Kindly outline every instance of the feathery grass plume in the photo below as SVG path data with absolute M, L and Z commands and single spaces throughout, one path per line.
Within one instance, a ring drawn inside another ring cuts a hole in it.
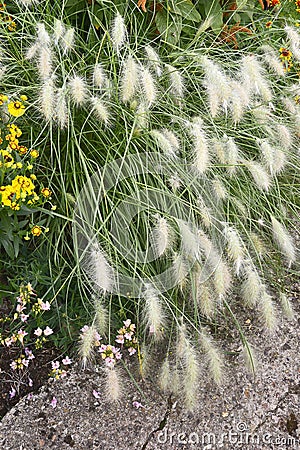
M 203 120 L 199 117 L 194 117 L 190 125 L 189 130 L 193 140 L 193 152 L 194 154 L 192 166 L 202 175 L 208 168 L 210 160 L 209 148 L 208 143 L 207 137 L 205 131 L 203 127 Z
M 269 175 L 260 163 L 255 161 L 243 161 L 244 164 L 251 174 L 259 190 L 264 191 L 268 191 L 271 183 Z
M 300 137 L 300 112 L 299 112 L 295 114 L 294 119 L 295 133 L 297 137 Z
M 50 45 L 51 41 L 50 37 L 47 31 L 46 30 L 44 23 L 37 23 L 37 39 L 40 46 L 48 47 Z
M 184 220 L 177 219 L 177 223 L 179 228 L 182 244 L 183 252 L 184 255 L 189 258 L 198 258 L 200 249 L 199 240 L 196 230 L 192 229 L 191 225 L 189 223 L 182 221 Z
M 157 217 L 157 222 L 151 234 L 151 239 L 153 243 L 154 251 L 156 257 L 158 258 L 162 256 L 172 244 L 173 241 L 171 229 L 167 221 L 164 217 Z
M 102 122 L 106 125 L 109 125 L 110 119 L 110 115 L 108 109 L 100 97 L 92 96 L 90 99 L 91 104 L 93 109 L 93 111 L 98 120 Z
M 290 131 L 287 126 L 286 126 L 282 124 L 277 124 L 276 129 L 276 138 L 278 139 L 280 146 L 282 146 L 285 150 L 289 150 L 292 146 L 293 142 L 293 139 Z
M 66 95 L 66 91 L 64 87 L 57 89 L 56 100 L 56 106 L 55 113 L 56 111 L 56 116 L 55 116 L 59 126 L 62 129 L 68 125 L 69 117 Z
M 241 59 L 241 78 L 245 87 L 249 94 L 260 95 L 266 103 L 272 101 L 272 92 L 269 86 L 268 81 L 264 78 L 265 71 L 255 55 L 247 55 Z
M 168 64 L 165 64 L 165 68 L 169 76 L 171 94 L 175 96 L 176 98 L 181 99 L 183 98 L 184 94 L 184 82 L 183 77 L 179 71 L 174 67 Z
M 26 7 L 32 6 L 33 4 L 38 3 L 39 0 L 17 0 L 17 2 Z
M 227 135 L 224 135 L 222 139 L 222 140 L 214 138 L 212 140 L 212 146 L 215 154 L 220 163 L 225 165 L 227 163 L 226 154 L 226 143 L 228 139 Z
M 189 270 L 187 263 L 185 259 L 182 255 L 175 253 L 172 267 L 173 273 L 174 285 L 178 286 L 182 289 L 183 289 L 186 283 Z
M 239 159 L 239 149 L 234 140 L 231 136 L 227 138 L 226 147 L 226 165 L 227 165 L 226 169 L 229 175 L 232 176 L 236 171 L 238 165 Z
M 183 384 L 182 389 L 184 396 L 185 405 L 188 410 L 192 411 L 195 407 L 197 403 L 198 384 L 199 380 L 200 372 L 199 364 L 198 362 L 199 358 L 195 349 L 192 345 L 187 335 L 186 328 L 184 324 L 179 326 L 177 346 L 176 350 L 179 357 L 182 361 L 184 369 L 183 378 Z
M 25 54 L 25 59 L 30 60 L 32 60 L 37 54 L 40 48 L 40 47 L 39 43 L 36 42 L 28 48 Z
M 75 29 L 73 28 L 69 28 L 64 34 L 61 39 L 61 44 L 63 49 L 63 53 L 65 54 L 73 49 L 74 49 L 75 37 Z
M 163 135 L 168 139 L 172 146 L 175 154 L 179 154 L 178 153 L 180 149 L 180 142 L 178 138 L 175 133 L 165 128 L 162 131 Z
M 244 344 L 243 345 L 243 357 L 247 368 L 250 373 L 255 374 L 257 369 L 257 359 L 254 351 L 252 346 L 247 342 Z
M 221 105 L 227 113 L 227 109 L 231 90 L 229 81 L 218 65 L 206 57 L 202 57 L 200 61 L 203 67 L 205 75 L 204 80 L 204 85 L 207 91 L 210 111 L 212 117 L 215 118 L 219 111 Z
M 43 79 L 49 78 L 52 72 L 52 53 L 50 47 L 41 47 L 39 55 L 38 62 L 37 66 L 40 77 Z
M 4 76 L 6 69 L 5 67 L 0 64 L 0 79 L 1 81 Z
M 93 84 L 95 88 L 101 89 L 105 88 L 107 83 L 107 78 L 104 70 L 101 64 L 100 63 L 96 63 L 93 70 Z
M 230 88 L 231 90 L 229 100 L 229 108 L 231 111 L 233 120 L 235 124 L 239 123 L 243 116 L 246 108 L 250 105 L 250 98 L 248 94 L 247 90 L 245 90 L 242 84 L 234 80 L 230 82 Z
M 105 333 L 108 327 L 108 312 L 99 298 L 95 296 L 94 299 L 95 321 L 95 326 L 99 334 L 102 335 Z
M 86 368 L 87 363 L 92 359 L 94 348 L 95 338 L 97 335 L 97 331 L 94 325 L 93 325 L 89 327 L 84 327 L 87 329 L 81 334 L 80 339 L 79 348 L 78 353 L 79 351 L 79 356 L 82 360 L 83 368 Z
M 262 240 L 255 232 L 251 232 L 249 233 L 250 239 L 250 241 L 258 257 L 261 258 L 264 253 L 266 252 L 266 248 L 263 241 Z
M 202 282 L 198 279 L 197 286 L 197 302 L 203 315 L 209 318 L 212 318 L 215 312 L 215 302 L 214 293 L 211 284 L 210 280 Z
M 275 174 L 277 174 L 283 171 L 286 165 L 287 161 L 286 153 L 280 149 L 275 147 L 274 152 L 273 172 Z
M 168 178 L 168 183 L 173 191 L 174 193 L 182 187 L 182 181 L 177 174 L 174 175 L 170 176 L 169 180 Z
M 266 328 L 270 331 L 274 331 L 277 326 L 277 318 L 276 311 L 272 298 L 272 297 L 266 290 L 266 288 L 263 284 L 262 289 L 260 296 L 259 305 L 260 309 Z
M 273 120 L 274 122 L 274 117 L 271 112 L 270 108 L 263 105 L 259 105 L 255 102 L 254 105 L 252 109 L 251 108 L 251 113 L 259 125 L 264 126 L 269 125 Z
M 295 28 L 294 28 L 290 26 L 286 26 L 285 28 L 291 49 L 293 56 L 297 61 L 300 61 L 300 36 Z
M 143 293 L 143 297 L 145 301 L 144 308 L 144 320 L 145 326 L 149 333 L 153 336 L 155 340 L 160 340 L 163 336 L 163 332 L 166 326 L 166 321 L 165 314 L 163 308 L 161 299 L 159 298 L 159 294 L 151 284 L 146 284 L 145 289 Z
M 41 87 L 39 98 L 40 108 L 40 110 L 47 122 L 53 119 L 55 115 L 55 87 L 53 78 L 50 78 L 45 80 Z
M 170 388 L 171 392 L 175 395 L 178 395 L 182 393 L 182 384 L 179 370 L 178 369 L 176 365 L 173 369 L 172 367 L 171 374 Z
M 126 103 L 132 100 L 136 93 L 139 85 L 139 66 L 135 61 L 132 55 L 129 55 L 126 60 L 124 64 L 122 72 L 121 87 L 121 98 L 123 103 Z
M 168 392 L 172 385 L 171 380 L 171 374 L 169 360 L 167 355 L 161 367 L 159 375 L 159 385 L 161 389 L 164 393 Z
M 283 106 L 285 110 L 287 110 L 290 114 L 294 115 L 298 112 L 299 113 L 298 107 L 295 102 L 291 98 L 287 97 L 282 97 L 281 100 Z
M 138 107 L 136 111 L 135 119 L 136 121 L 136 127 L 137 131 L 147 129 L 149 124 L 149 110 L 144 102 L 141 102 Z
M 178 150 L 174 145 L 174 140 L 169 138 L 171 137 L 166 133 L 165 134 L 165 130 L 160 131 L 158 130 L 152 130 L 151 129 L 150 134 L 155 140 L 157 144 L 163 152 L 166 155 L 172 157 L 176 157 L 176 153 Z
M 157 90 L 154 79 L 149 69 L 145 67 L 141 67 L 140 74 L 140 81 L 143 92 L 145 97 L 144 100 L 147 104 L 148 107 L 151 107 L 155 101 L 157 96 Z
M 291 303 L 289 299 L 286 294 L 281 292 L 280 295 L 280 300 L 281 306 L 285 315 L 288 318 L 286 319 L 292 320 L 295 318 L 295 314 Z
M 227 192 L 225 187 L 219 178 L 216 177 L 212 182 L 212 186 L 216 196 L 218 200 L 225 200 L 227 197 Z
M 273 148 L 267 140 L 263 139 L 257 139 L 257 143 L 259 147 L 262 154 L 264 160 L 271 174 L 272 176 L 274 172 L 274 170 L 273 172 L 274 162 L 274 150 Z
M 203 226 L 207 229 L 209 229 L 211 226 L 213 221 L 211 211 L 206 205 L 202 197 L 198 197 L 198 205 L 200 210 L 201 222 Z
M 111 38 L 113 47 L 117 53 L 118 54 L 119 54 L 121 49 L 125 43 L 127 39 L 127 32 L 124 19 L 120 14 L 118 11 L 114 19 L 111 32 Z
M 289 266 L 295 261 L 296 257 L 296 253 L 294 244 L 292 239 L 285 227 L 273 216 L 271 214 L 271 218 L 273 237 L 279 248 L 289 261 Z
M 57 45 L 60 39 L 61 39 L 65 32 L 65 27 L 62 21 L 58 19 L 55 19 L 54 22 L 54 32 L 53 30 L 54 43 Z
M 248 266 L 246 266 L 243 271 L 244 279 L 241 286 L 241 294 L 243 299 L 246 306 L 254 307 L 258 302 L 261 289 L 261 280 L 255 268 Z
M 113 367 L 115 368 L 109 368 L 105 369 L 106 377 L 106 387 L 105 391 L 107 398 L 108 401 L 118 402 L 121 399 L 122 395 L 122 391 L 121 378 L 117 368 Z
M 146 55 L 148 59 L 148 64 L 150 68 L 153 68 L 156 73 L 157 76 L 160 77 L 162 75 L 161 62 L 160 58 L 157 52 L 149 45 L 148 44 L 145 48 Z
M 280 60 L 272 47 L 268 45 L 264 45 L 260 48 L 263 52 L 263 56 L 264 60 L 268 67 L 272 70 L 279 76 L 280 76 L 284 77 L 286 74 L 282 63 Z
M 200 335 L 200 344 L 206 356 L 210 372 L 212 376 L 214 381 L 217 385 L 221 385 L 223 377 L 223 372 L 224 364 L 223 359 L 220 352 L 217 348 L 213 343 L 211 337 L 206 334 L 203 330 Z
M 240 236 L 236 230 L 232 227 L 225 225 L 224 229 L 224 233 L 227 243 L 227 251 L 230 258 L 234 263 L 235 267 L 236 275 L 238 276 L 241 268 L 244 261 L 244 254 L 245 248 Z
M 90 252 L 88 260 L 86 263 L 86 271 L 94 286 L 99 290 L 105 294 L 111 291 L 113 285 L 114 279 L 114 275 L 113 268 L 109 264 L 103 252 L 98 244 L 93 244 Z
M 88 92 L 86 84 L 83 78 L 77 75 L 75 75 L 69 79 L 69 86 L 71 98 L 76 106 L 82 106 L 86 101 L 88 97 Z

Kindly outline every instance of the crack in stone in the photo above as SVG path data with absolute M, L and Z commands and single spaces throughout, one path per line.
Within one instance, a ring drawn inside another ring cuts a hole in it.
M 164 429 L 168 421 L 169 416 L 171 412 L 173 405 L 172 399 L 172 395 L 171 394 L 168 398 L 167 403 L 167 409 L 163 418 L 160 422 L 158 427 L 150 432 L 145 442 L 141 448 L 141 450 L 145 450 L 152 437 L 155 433 Z
M 290 395 L 295 393 L 299 393 L 300 389 L 300 384 L 294 384 L 296 385 L 292 385 L 288 386 L 288 389 L 286 393 L 282 396 L 280 398 L 277 403 L 276 407 L 273 409 L 271 409 L 266 412 L 266 416 L 264 420 L 259 423 L 254 429 L 253 431 L 257 431 L 259 429 L 267 422 L 269 413 L 270 414 L 276 412 L 281 405 L 284 400 Z

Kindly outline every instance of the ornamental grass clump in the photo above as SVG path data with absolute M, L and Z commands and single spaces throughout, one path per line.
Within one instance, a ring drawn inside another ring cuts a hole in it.
M 55 264 L 70 269 L 65 285 L 76 283 L 86 309 L 90 309 L 90 325 L 83 327 L 79 345 L 79 353 L 85 365 L 94 358 L 99 347 L 106 373 L 107 389 L 112 399 L 117 400 L 121 393 L 119 370 L 123 358 L 117 363 L 122 348 L 116 347 L 114 337 L 118 322 L 129 316 L 137 323 L 135 341 L 129 331 L 117 331 L 117 344 L 136 350 L 141 374 L 146 374 L 146 359 L 159 352 L 163 359 L 159 383 L 165 392 L 170 379 L 190 410 L 196 407 L 202 371 L 208 366 L 215 383 L 221 384 L 224 368 L 222 352 L 226 349 L 226 340 L 218 347 L 208 329 L 217 326 L 224 333 L 230 322 L 232 337 L 240 339 L 246 364 L 253 372 L 257 364 L 249 340 L 251 335 L 241 324 L 248 308 L 259 328 L 273 333 L 279 321 L 281 309 L 276 299 L 279 292 L 283 310 L 292 318 L 292 308 L 281 284 L 277 282 L 289 267 L 297 264 L 297 253 L 292 235 L 298 194 L 300 109 L 295 97 L 300 87 L 294 85 L 289 46 L 290 38 L 281 30 L 282 49 L 277 43 L 256 49 L 256 40 L 238 52 L 205 43 L 206 34 L 184 53 L 174 47 L 167 53 L 155 42 L 133 33 L 134 23 L 129 14 L 122 15 L 118 12 L 98 29 L 91 25 L 86 35 L 72 23 L 64 7 L 60 24 L 36 5 L 35 10 L 26 8 L 17 19 L 31 18 L 32 30 L 24 28 L 9 41 L 2 32 L 3 46 L 12 58 L 6 60 L 7 79 L 13 91 L 21 91 L 29 79 L 32 87 L 30 126 L 44 148 L 45 173 L 61 193 L 60 210 L 56 228 L 49 236 L 48 257 L 53 258 L 53 241 Z M 28 57 L 34 38 L 50 50 L 49 71 L 37 66 L 35 57 Z M 15 86 L 10 65 L 18 68 L 18 60 L 24 65 L 24 77 Z M 66 46 L 64 30 L 71 29 Z M 74 226 L 71 236 L 69 222 Z

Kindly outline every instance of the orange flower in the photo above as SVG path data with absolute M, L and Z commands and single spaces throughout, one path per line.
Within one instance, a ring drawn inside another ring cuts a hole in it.
M 272 21 L 268 21 L 265 26 L 267 28 L 271 28 L 271 27 L 273 23 Z
M 137 5 L 139 8 L 140 6 L 143 12 L 147 12 L 146 5 L 146 1 L 148 0 L 138 0 L 138 3 Z

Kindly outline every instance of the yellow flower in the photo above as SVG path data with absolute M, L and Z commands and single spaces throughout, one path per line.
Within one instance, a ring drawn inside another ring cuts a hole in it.
M 23 115 L 25 112 L 25 106 L 20 101 L 16 101 L 14 102 L 10 102 L 8 105 L 8 111 L 11 115 L 15 117 L 19 117 Z
M 36 158 L 39 156 L 39 152 L 37 150 L 33 149 L 30 151 L 30 153 L 31 157 Z
M 45 228 L 44 232 L 47 233 L 48 233 L 50 229 L 48 228 L 49 227 Z
M 14 31 L 15 31 L 17 26 L 15 22 L 13 21 L 11 21 L 8 26 L 8 30 L 13 32 Z
M 18 137 L 20 137 L 22 135 L 22 131 L 14 124 L 10 124 L 8 125 L 7 126 L 7 127 L 11 133 L 12 134 L 13 134 Z
M 43 188 L 41 191 L 42 195 L 46 198 L 50 197 L 52 193 L 50 189 L 48 188 Z
M 42 231 L 40 227 L 37 225 L 35 225 L 31 230 L 31 234 L 32 232 L 33 236 L 37 236 L 37 237 L 41 235 Z
M 26 241 L 30 240 L 30 238 L 28 234 L 28 232 L 25 237 L 24 235 L 24 240 L 28 240 Z
M 9 99 L 8 98 L 6 95 L 2 94 L 0 94 L 0 106 L 2 106 L 4 102 L 5 102 Z
M 31 164 L 30 163 L 27 167 L 28 170 L 32 170 L 33 169 L 33 165 Z
M 292 53 L 291 51 L 287 49 L 282 47 L 282 48 L 279 49 L 280 53 L 280 58 L 283 60 L 289 61 L 292 57 Z
M 21 155 L 25 155 L 27 153 L 28 149 L 26 146 L 20 145 L 18 148 L 18 153 Z
M 20 95 L 20 99 L 23 101 L 27 101 L 28 99 L 29 98 L 25 95 Z
M 30 177 L 32 180 L 36 180 L 37 178 L 35 174 L 31 174 Z
M 0 161 L 2 158 L 5 167 L 8 167 L 6 168 L 12 167 L 14 163 L 14 159 L 9 151 L 5 150 L 0 150 Z
M 55 211 L 57 209 L 57 205 L 53 205 L 51 208 L 52 211 Z
M 21 162 L 17 162 L 16 165 L 17 168 L 20 169 L 24 166 L 23 165 Z

